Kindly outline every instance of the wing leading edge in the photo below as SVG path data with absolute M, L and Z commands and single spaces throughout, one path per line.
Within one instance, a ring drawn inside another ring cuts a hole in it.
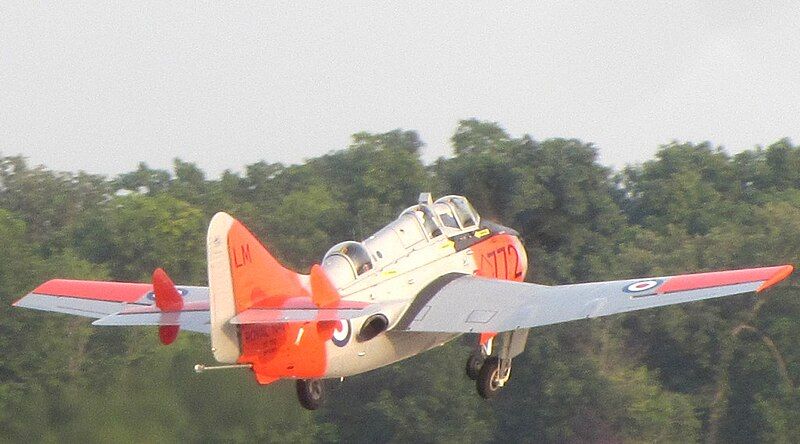
M 410 331 L 466 333 L 471 332 L 499 332 L 553 324 L 580 319 L 597 317 L 643 309 L 764 290 L 787 278 L 794 271 L 791 265 L 706 273 L 553 286 L 549 286 L 467 276 L 454 277 L 445 283 L 432 284 L 436 291 L 421 293 L 398 324 L 397 329 Z

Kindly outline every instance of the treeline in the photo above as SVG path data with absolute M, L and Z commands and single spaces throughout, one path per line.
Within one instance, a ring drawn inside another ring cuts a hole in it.
M 596 148 L 578 140 L 513 138 L 494 122 L 463 120 L 452 138 L 455 156 L 426 165 L 420 159 L 421 139 L 412 131 L 354 135 L 351 146 L 297 165 L 260 162 L 210 180 L 196 165 L 176 159 L 172 172 L 146 166 L 113 178 L 35 168 L 19 157 L 0 157 L 0 439 L 10 441 L 182 441 L 531 442 L 692 442 L 795 441 L 800 435 L 800 301 L 797 279 L 768 292 L 534 329 L 525 352 L 515 363 L 510 384 L 497 400 L 483 402 L 462 371 L 469 349 L 463 340 L 383 369 L 332 383 L 331 399 L 323 410 L 311 413 L 298 407 L 291 382 L 259 387 L 246 371 L 193 375 L 192 364 L 212 361 L 207 336 L 183 333 L 172 347 L 159 346 L 154 329 L 91 328 L 86 320 L 11 308 L 9 304 L 46 279 L 57 277 L 148 281 L 153 268 L 161 265 L 180 283 L 205 285 L 205 229 L 212 214 L 225 210 L 243 221 L 288 265 L 306 271 L 334 242 L 367 237 L 416 201 L 419 192 L 466 195 L 482 215 L 520 230 L 531 261 L 528 281 L 564 283 L 800 262 L 800 148 L 787 140 L 732 156 L 707 144 L 673 144 L 662 147 L 653 160 L 617 172 L 598 164 Z

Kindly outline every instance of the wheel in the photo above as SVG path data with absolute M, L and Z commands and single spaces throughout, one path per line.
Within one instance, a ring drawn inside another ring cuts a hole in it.
M 325 397 L 325 392 L 322 380 L 314 379 L 305 380 L 301 379 L 296 380 L 296 386 L 298 398 L 301 406 L 309 410 L 316 410 L 323 404 Z
M 476 385 L 479 395 L 485 399 L 490 399 L 496 396 L 502 387 L 499 385 L 499 361 L 497 357 L 489 357 L 484 362 L 480 369 L 480 371 L 476 380 Z
M 486 358 L 483 353 L 481 349 L 476 349 L 471 352 L 466 362 L 466 375 L 472 380 L 477 380 L 482 366 Z

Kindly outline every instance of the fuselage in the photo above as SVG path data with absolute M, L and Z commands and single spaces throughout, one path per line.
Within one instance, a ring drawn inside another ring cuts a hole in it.
M 328 361 L 325 377 L 344 377 L 381 367 L 444 344 L 459 335 L 440 333 L 405 332 L 396 328 L 411 303 L 433 282 L 443 276 L 453 273 L 523 281 L 527 270 L 527 257 L 516 231 L 487 221 L 480 222 L 476 214 L 473 225 L 447 224 L 443 220 L 448 214 L 438 214 L 437 230 L 431 230 L 434 235 L 421 239 L 408 249 L 391 243 L 398 225 L 403 225 L 403 216 L 363 242 L 373 261 L 373 266 L 342 289 L 342 298 L 349 301 L 380 302 L 389 308 L 383 314 L 386 318 L 386 330 L 368 340 L 360 341 L 357 334 L 374 315 L 339 322 L 330 342 L 326 344 Z M 383 250 L 393 248 L 400 254 L 387 255 Z
M 522 281 L 527 271 L 527 256 L 516 232 L 500 225 L 482 220 L 462 196 L 446 196 L 434 202 L 424 201 L 402 212 L 398 218 L 362 242 L 348 241 L 333 246 L 324 257 L 320 269 L 308 276 L 295 274 L 281 268 L 266 252 L 255 245 L 251 234 L 241 227 L 212 220 L 209 235 L 209 271 L 212 294 L 212 340 L 215 356 L 222 363 L 236 362 L 251 365 L 259 383 L 268 383 L 281 378 L 314 379 L 344 377 L 375 369 L 441 345 L 457 336 L 451 333 L 426 333 L 403 331 L 404 315 L 413 304 L 424 304 L 426 290 L 445 277 L 472 275 Z M 376 308 L 356 317 L 343 317 L 333 321 L 324 320 L 241 325 L 235 333 L 227 322 L 231 315 L 247 308 L 278 309 L 309 300 L 309 296 L 323 309 L 328 300 Z M 217 285 L 215 277 L 233 273 L 233 285 Z M 321 281 L 336 297 L 319 299 L 319 286 Z M 230 288 L 236 305 L 224 305 L 226 288 Z M 299 299 L 281 296 L 289 293 L 310 295 Z M 217 241 L 217 232 L 226 233 L 227 243 Z M 214 261 L 222 254 L 229 256 L 229 263 Z
M 457 249 L 456 243 L 446 237 L 433 242 L 384 270 L 377 270 L 373 277 L 369 277 L 355 285 L 351 292 L 342 295 L 347 300 L 370 302 L 381 301 L 389 304 L 395 309 L 386 313 L 388 321 L 387 329 L 370 340 L 360 342 L 356 337 L 370 316 L 340 322 L 331 341 L 327 345 L 328 367 L 324 377 L 343 377 L 375 369 L 409 357 L 444 344 L 459 335 L 444 333 L 426 333 L 394 330 L 415 297 L 439 277 L 452 273 L 516 280 L 523 281 L 527 268 L 527 259 L 521 243 L 515 235 L 507 233 L 491 233 L 471 245 Z

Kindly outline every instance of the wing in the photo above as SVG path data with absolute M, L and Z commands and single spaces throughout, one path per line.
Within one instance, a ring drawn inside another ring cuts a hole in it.
M 162 311 L 156 303 L 153 284 L 54 279 L 41 285 L 12 305 L 19 307 L 81 316 L 97 319 L 91 324 L 103 326 L 179 326 L 180 329 L 210 334 L 209 287 L 187 286 L 174 286 L 183 301 L 176 310 Z M 372 304 L 360 302 L 340 301 L 320 308 L 310 297 L 286 298 L 281 307 L 263 308 L 251 308 L 240 313 L 228 322 L 235 324 L 271 324 L 292 322 L 331 321 L 361 317 L 376 313 L 391 304 Z
M 764 290 L 788 277 L 794 269 L 791 265 L 771 267 L 638 279 L 588 283 L 558 286 L 549 286 L 450 274 L 433 283 L 415 299 L 395 329 L 425 332 L 499 332 L 546 325 L 693 301 Z
M 104 322 L 121 313 L 141 311 L 149 312 L 159 318 L 158 323 L 146 325 L 179 325 L 182 329 L 209 334 L 209 292 L 207 287 L 189 286 L 175 286 L 184 301 L 183 309 L 170 312 L 161 312 L 155 304 L 153 284 L 55 279 L 41 285 L 13 304 L 13 306 L 68 314 L 98 319 L 92 324 L 101 325 L 145 325 L 145 324 L 123 324 Z

